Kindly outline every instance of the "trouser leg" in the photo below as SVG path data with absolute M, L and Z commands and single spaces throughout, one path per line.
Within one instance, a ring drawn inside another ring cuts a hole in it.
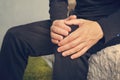
M 29 55 L 34 56 L 39 56 L 47 54 L 49 54 L 53 53 L 53 45 L 50 40 L 50 34 L 49 36 L 50 30 L 50 21 L 40 21 L 42 22 L 38 22 L 30 24 L 20 26 L 12 28 L 8 30 L 3 41 L 3 43 L 0 54 L 0 80 L 23 80 L 23 76 L 25 68 L 26 68 L 28 57 Z
M 62 53 L 56 53 L 55 56 L 54 70 L 53 73 L 53 80 L 86 80 L 86 76 L 88 65 L 87 59 L 87 55 L 81 57 L 77 59 L 71 60 L 70 57 L 64 57 L 60 54 Z M 88 54 L 89 56 L 89 53 Z
M 99 41 L 101 42 L 99 42 L 89 50 L 82 56 L 76 59 L 73 59 L 73 60 L 69 57 L 71 56 L 65 57 L 64 57 L 61 55 L 62 54 L 56 51 L 55 54 L 55 60 L 53 72 L 53 80 L 87 80 L 88 66 L 88 60 L 91 54 L 94 53 L 102 48 L 103 44 L 103 42 Z M 58 48 L 56 45 L 56 49 Z M 74 32 L 74 29 L 73 30 Z

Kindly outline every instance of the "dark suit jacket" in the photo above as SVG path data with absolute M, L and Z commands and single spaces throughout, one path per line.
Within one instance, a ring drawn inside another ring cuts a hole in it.
M 118 35 L 116 34 L 120 34 L 120 6 L 117 6 L 117 9 L 114 6 L 112 7 L 111 8 L 115 11 L 109 14 L 110 15 L 104 16 L 102 18 L 102 16 L 98 19 L 96 20 L 101 26 L 103 30 L 105 39 L 107 41 L 116 36 Z M 50 17 L 52 21 L 59 19 L 63 19 L 67 17 L 67 13 L 68 9 L 67 8 L 68 4 L 67 0 L 50 0 L 50 6 L 49 4 L 50 8 L 49 13 L 50 13 Z M 119 0 L 113 1 L 115 0 L 109 0 L 106 1 L 102 0 L 98 1 L 100 0 L 96 0 L 96 4 L 93 0 L 90 0 L 88 1 L 96 5 L 101 1 L 100 5 L 102 3 L 101 7 L 106 6 L 107 4 L 107 1 L 108 1 L 109 4 L 111 5 L 115 3 L 120 3 L 120 2 Z M 85 1 L 87 1 L 89 0 L 78 0 L 76 1 L 81 1 L 81 3 Z M 109 7 L 107 8 L 106 9 L 106 10 L 110 8 Z M 105 9 L 104 11 L 106 12 Z M 115 10 L 113 9 L 116 9 L 116 10 Z

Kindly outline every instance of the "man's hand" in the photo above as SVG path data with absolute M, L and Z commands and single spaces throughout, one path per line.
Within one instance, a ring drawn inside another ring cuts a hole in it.
M 76 19 L 76 16 L 74 15 L 71 16 L 65 19 L 61 20 L 55 20 L 52 25 L 50 31 L 51 29 L 51 40 L 54 44 L 58 44 L 58 42 L 62 40 L 64 37 L 68 36 L 69 32 L 71 31 L 71 27 L 69 27 L 69 26 L 65 24 L 65 20 L 66 21 L 73 19 Z
M 62 55 L 65 56 L 71 55 L 71 58 L 74 59 L 79 57 L 84 54 L 87 50 L 97 43 L 103 36 L 103 34 L 102 30 L 100 26 L 96 21 L 92 21 L 83 19 L 74 19 L 66 21 L 65 20 L 65 24 L 70 25 L 78 25 L 79 27 L 74 31 L 66 37 L 59 42 L 58 44 L 60 47 L 58 48 L 58 52 L 62 52 Z

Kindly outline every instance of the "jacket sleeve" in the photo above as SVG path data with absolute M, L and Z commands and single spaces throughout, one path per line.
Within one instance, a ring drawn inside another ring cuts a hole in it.
M 49 12 L 51 21 L 53 21 L 59 19 L 63 19 L 67 17 L 68 7 L 68 0 L 49 0 Z
M 98 20 L 98 22 L 101 26 L 103 30 L 105 39 L 105 43 L 106 42 L 114 37 L 116 37 L 119 33 L 120 35 L 120 9 L 118 10 L 107 17 L 102 18 Z

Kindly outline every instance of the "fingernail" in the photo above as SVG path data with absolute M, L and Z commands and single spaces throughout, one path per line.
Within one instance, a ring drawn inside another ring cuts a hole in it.
M 58 48 L 57 51 L 60 52 L 62 51 Z
M 74 59 L 73 55 L 72 57 L 71 55 L 71 59 Z
M 62 56 L 65 56 L 63 57 L 68 56 L 64 53 L 62 53 Z

